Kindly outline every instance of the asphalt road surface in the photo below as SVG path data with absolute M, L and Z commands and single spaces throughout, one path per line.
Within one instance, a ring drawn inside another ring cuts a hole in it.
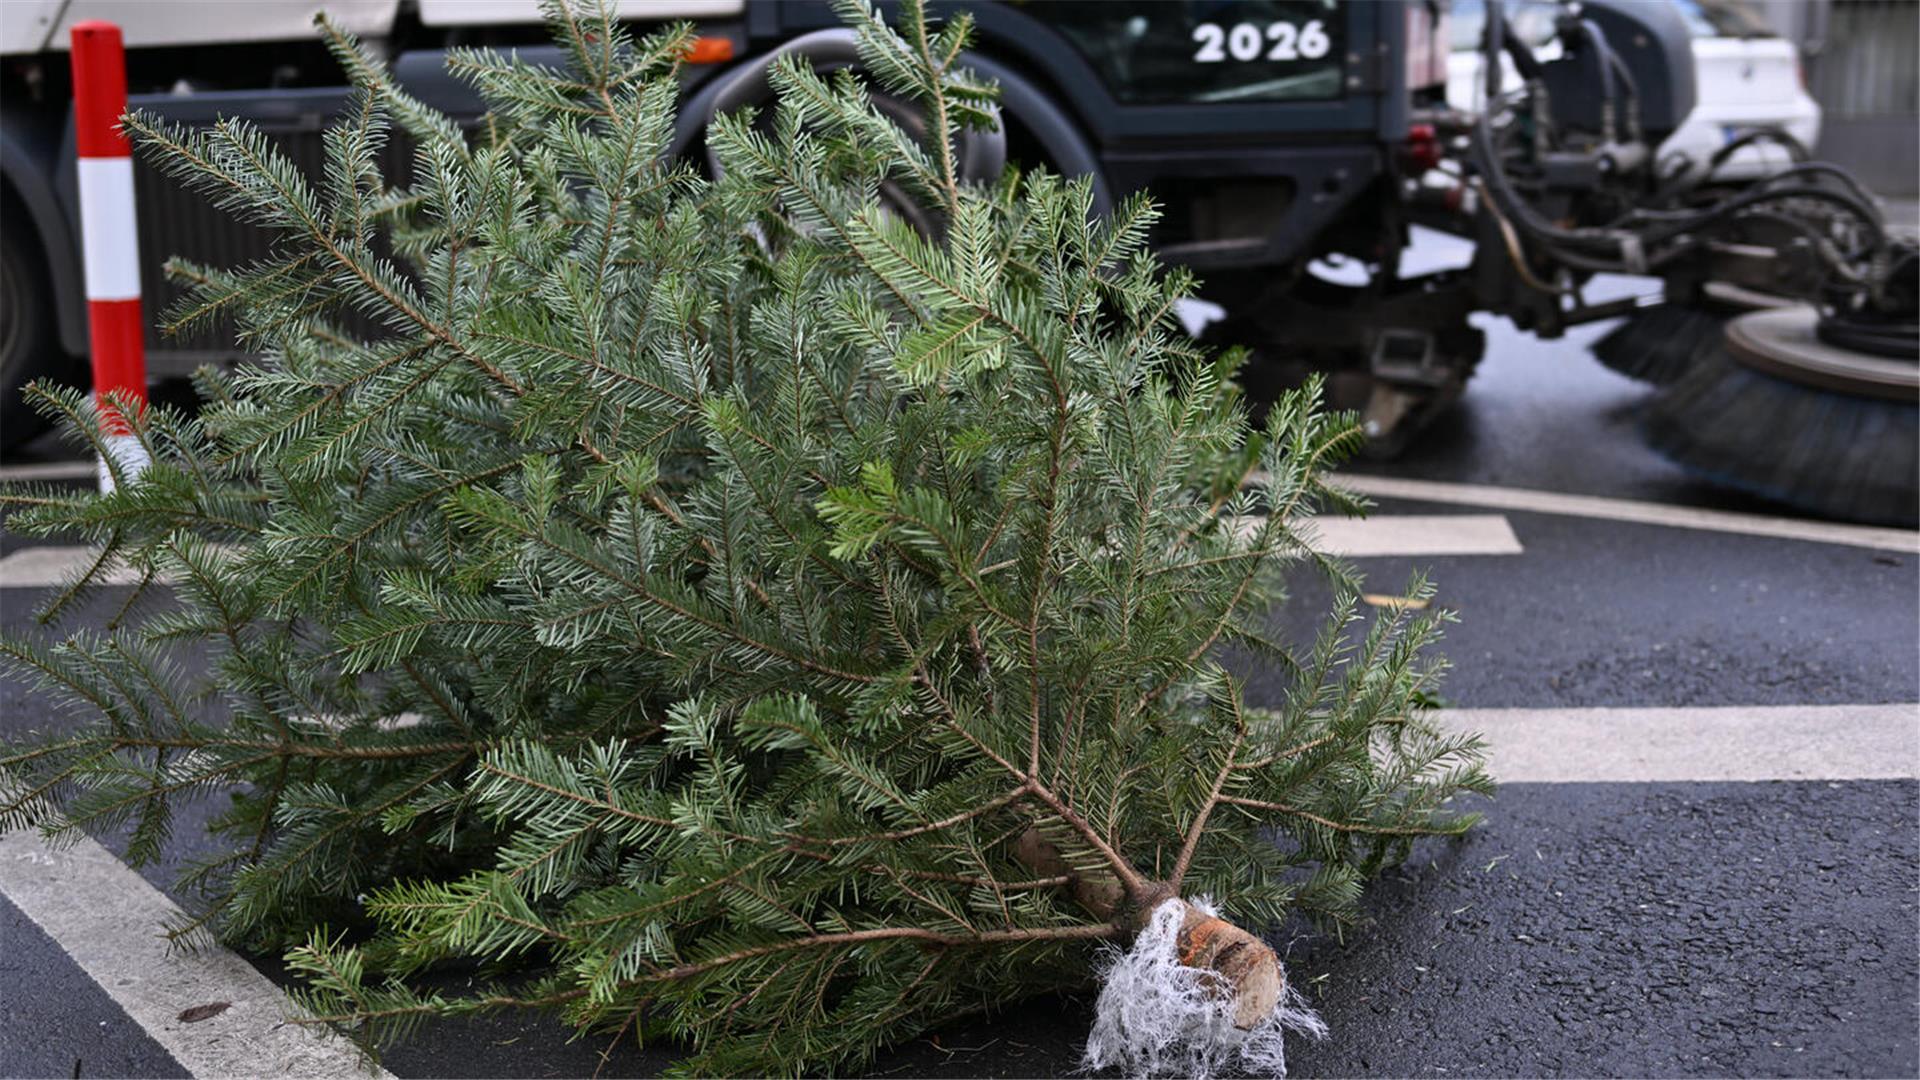
M 1426 845 L 1369 894 L 1369 924 L 1342 942 L 1290 925 L 1269 935 L 1332 1031 L 1325 1041 L 1290 1046 L 1294 1075 L 1920 1075 L 1920 765 L 1914 747 L 1920 720 L 1920 546 L 1901 538 L 1844 542 L 1689 519 L 1698 508 L 1786 516 L 1699 485 L 1641 447 L 1631 427 L 1644 390 L 1598 366 L 1583 350 L 1600 327 L 1544 344 L 1489 322 L 1491 351 L 1464 403 L 1402 462 L 1359 470 L 1373 475 L 1634 500 L 1664 524 L 1564 512 L 1545 500 L 1493 512 L 1516 543 L 1475 552 L 1377 554 L 1356 560 L 1380 592 L 1426 570 L 1461 620 L 1441 647 L 1456 667 L 1441 691 L 1453 708 L 1498 711 L 1521 742 L 1530 716 L 1569 718 L 1588 734 L 1552 746 L 1563 775 L 1610 776 L 1608 782 L 1539 782 L 1525 769 L 1482 806 L 1487 822 L 1463 843 Z M 206 1074 L 172 1025 L 135 1022 L 153 992 L 138 974 L 103 978 L 78 948 L 29 915 L 0 889 L 0 1076 L 176 1076 Z M 671 1049 L 616 1048 L 603 1063 L 598 1040 L 573 1041 L 547 1017 L 507 1017 L 433 1025 L 382 1062 L 397 1077 L 650 1075 L 671 1060 Z M 970 1019 L 886 1054 L 872 1072 L 893 1076 L 1029 1076 L 1073 1073 L 1090 1014 L 1086 999 L 1061 997 Z M 15 681 L 0 682 L 0 736 L 42 726 L 48 716 Z M 1605 725 L 1614 715 L 1692 748 L 1651 765 Z M 0 565 L 0 622 L 20 626 L 44 591 Z M 1377 515 L 1490 516 L 1451 497 L 1381 499 Z M 1285 633 L 1309 633 L 1326 595 L 1309 577 L 1275 623 Z M 1863 763 L 1850 734 L 1820 726 L 1858 714 L 1892 749 Z M 1248 669 L 1250 697 L 1270 699 L 1284 689 L 1266 672 Z M 188 814 L 170 864 L 190 853 L 196 824 Z M 0 560 L 25 550 L 22 538 L 0 533 Z M 143 871 L 157 888 L 170 888 L 171 864 Z

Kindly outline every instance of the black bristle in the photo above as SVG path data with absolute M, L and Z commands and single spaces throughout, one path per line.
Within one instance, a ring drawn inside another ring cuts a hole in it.
M 1592 346 L 1592 352 L 1606 367 L 1634 379 L 1660 387 L 1673 382 L 1691 368 L 1698 356 L 1718 348 L 1727 318 L 1732 312 L 1715 307 L 1664 303 L 1638 310 Z
M 1688 371 L 1655 397 L 1646 428 L 1651 446 L 1677 463 L 1711 480 L 1823 516 L 1850 521 L 1910 527 L 1920 523 L 1920 404 L 1855 396 L 1805 386 L 1756 372 L 1738 363 L 1722 346 L 1702 353 Z

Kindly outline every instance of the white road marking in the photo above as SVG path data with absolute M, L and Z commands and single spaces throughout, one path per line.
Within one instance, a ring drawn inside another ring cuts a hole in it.
M 1319 537 L 1318 548 L 1328 554 L 1346 557 L 1454 555 L 1521 555 L 1523 548 L 1504 515 L 1383 515 L 1359 519 L 1324 516 L 1314 519 L 1313 526 Z
M 1920 554 L 1920 531 L 1827 522 L 1738 512 L 1684 507 L 1611 498 L 1493 486 L 1439 482 L 1405 478 L 1341 474 L 1334 482 L 1360 495 L 1474 506 L 1502 510 L 1562 515 L 1871 548 Z
M 1321 551 L 1344 557 L 1446 555 L 1514 555 L 1523 551 L 1506 518 L 1500 515 L 1380 515 L 1363 519 L 1323 517 L 1314 521 Z M 58 586 L 94 561 L 93 548 L 77 545 L 51 545 L 19 549 L 0 559 L 0 588 L 44 588 Z M 96 579 L 102 585 L 137 585 L 141 574 L 123 565 L 112 565 Z M 155 580 L 163 585 L 168 581 L 164 575 Z
M 288 1077 L 391 1078 L 391 1074 L 372 1065 L 349 1041 L 311 1027 L 287 1022 L 290 1001 L 282 991 L 234 952 L 210 944 L 191 951 L 174 949 L 161 934 L 162 924 L 179 918 L 181 909 L 98 843 L 86 837 L 67 849 L 49 850 L 34 832 L 0 834 L 0 892 L 43 930 L 134 1020 L 185 1069 L 198 1078 L 254 1076 Z M 231 1007 L 206 1020 L 186 1024 L 177 1018 L 183 1010 L 220 1001 L 231 1002 Z
M 93 548 L 86 546 L 43 546 L 22 548 L 0 559 L 0 588 L 49 587 L 61 584 L 72 574 L 91 564 L 95 557 Z M 96 580 L 102 585 L 133 585 L 139 582 L 142 574 L 122 564 L 116 564 L 105 570 Z
M 1489 745 L 1489 770 L 1498 783 L 1671 782 L 1905 779 L 1920 778 L 1920 704 L 1883 705 L 1759 706 L 1663 708 L 1449 709 L 1438 715 L 1448 729 L 1479 732 Z
M 95 479 L 97 464 L 92 461 L 62 461 L 0 467 L 0 483 L 88 479 Z
M 51 851 L 31 832 L 0 834 L 0 892 L 55 940 L 79 966 L 186 1069 L 196 1076 L 388 1077 L 346 1041 L 283 1020 L 289 1002 L 279 989 L 233 952 L 210 945 L 191 952 L 174 951 L 157 930 L 181 914 L 173 903 L 96 842 L 85 838 L 65 850 Z M 1489 770 L 1504 783 L 1835 781 L 1920 778 L 1920 703 L 1881 705 L 1749 706 L 1673 708 L 1449 709 L 1438 714 L 1445 728 L 1481 733 L 1489 744 Z M 232 1002 L 231 1008 L 197 1024 L 178 1020 L 181 1010 L 218 1001 Z

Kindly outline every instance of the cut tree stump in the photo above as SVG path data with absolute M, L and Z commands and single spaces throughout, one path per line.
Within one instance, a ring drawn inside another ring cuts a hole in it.
M 1220 917 L 1208 913 L 1181 897 L 1186 912 L 1176 940 L 1181 964 L 1210 973 L 1210 983 L 1233 996 L 1233 1023 L 1242 1030 L 1250 1030 L 1274 1014 L 1285 986 L 1278 958 L 1270 947 L 1257 936 Z M 1124 885 L 1110 872 L 1091 872 L 1071 866 L 1054 844 L 1031 827 L 1015 841 L 1014 855 L 1031 870 L 1044 877 L 1070 877 L 1069 889 L 1080 906 L 1102 919 L 1124 919 L 1135 933 L 1143 929 L 1161 903 L 1174 897 L 1166 885 L 1153 882 L 1142 896 L 1130 896 Z

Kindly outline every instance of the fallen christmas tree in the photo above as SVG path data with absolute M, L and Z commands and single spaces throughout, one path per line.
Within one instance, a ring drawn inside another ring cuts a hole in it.
M 606 17 L 554 10 L 564 71 L 474 50 L 449 58 L 494 110 L 473 137 L 404 93 L 338 28 L 322 28 L 357 87 L 314 186 L 246 124 L 182 131 L 136 116 L 128 123 L 153 161 L 280 238 L 272 258 L 244 268 L 172 267 L 195 291 L 167 320 L 175 330 L 229 315 L 265 361 L 228 376 L 204 373 L 198 419 L 151 407 L 138 423 L 153 468 L 104 497 L 41 489 L 6 494 L 13 530 L 97 541 L 99 564 L 44 605 L 45 634 L 0 639 L 0 651 L 88 726 L 4 752 L 0 825 L 61 833 L 129 824 L 134 859 L 160 851 L 177 800 L 212 791 L 232 800 L 214 825 L 233 847 L 191 875 L 207 902 L 193 925 L 250 948 L 285 950 L 310 1013 L 378 1042 L 435 1015 L 547 1006 L 575 1025 L 684 1042 L 687 1073 L 788 1073 L 848 1067 L 955 1014 L 1087 982 L 1113 943 L 1090 1059 L 1136 1071 L 1215 1069 L 1232 1054 L 1277 1069 L 1281 1027 L 1312 1024 L 1259 932 L 1294 914 L 1349 921 L 1363 880 L 1423 836 L 1468 828 L 1443 803 L 1486 784 L 1474 740 L 1439 732 L 1420 713 L 1436 619 L 1407 607 L 1354 634 L 1354 581 L 1311 548 L 1311 512 L 1355 507 L 1321 475 L 1355 439 L 1349 419 L 1320 413 L 1312 390 L 1285 398 L 1253 432 L 1231 381 L 1234 357 L 1205 358 L 1169 316 L 1191 282 L 1144 251 L 1153 208 L 1141 198 L 1094 222 L 1088 186 L 1039 174 L 965 183 L 951 151 L 962 129 L 992 123 L 991 92 L 958 67 L 966 19 L 936 29 L 909 3 L 897 31 L 852 5 L 865 71 L 926 113 L 924 140 L 874 111 L 858 77 L 781 64 L 772 116 L 733 115 L 708 133 L 720 178 L 668 161 L 683 32 L 632 42 Z M 1293 650 L 1262 631 L 1287 570 L 1313 560 L 1334 578 L 1339 605 L 1318 642 Z M 104 633 L 57 629 L 106 567 L 126 564 L 142 581 Z M 1253 709 L 1217 655 L 1229 646 L 1291 675 L 1285 701 Z M 498 990 L 454 997 L 422 989 L 421 974 L 462 960 L 504 970 Z M 417 148 L 404 189 L 375 168 L 392 122 Z M 84 438 L 97 422 L 81 394 L 37 391 Z M 882 181 L 928 209 L 929 232 L 879 208 Z M 341 329 L 348 308 L 385 327 L 364 340 Z

